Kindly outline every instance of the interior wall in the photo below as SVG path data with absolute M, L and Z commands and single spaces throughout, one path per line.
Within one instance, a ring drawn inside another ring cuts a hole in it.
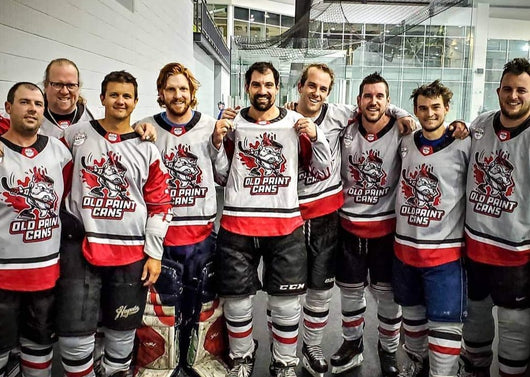
M 82 85 L 81 93 L 86 98 L 91 109 L 100 109 L 99 92 L 100 84 L 105 74 L 115 70 L 127 70 L 137 78 L 139 86 L 139 103 L 133 115 L 134 120 L 161 111 L 156 102 L 156 78 L 161 67 L 171 61 L 178 61 L 195 70 L 195 61 L 193 41 L 193 0 L 168 1 L 164 0 L 135 0 L 131 2 L 132 10 L 115 0 L 0 0 L 0 109 L 4 106 L 5 97 L 9 88 L 17 81 L 42 82 L 45 68 L 50 60 L 61 57 L 65 57 L 74 61 L 80 69 Z M 208 78 L 198 77 L 204 82 Z

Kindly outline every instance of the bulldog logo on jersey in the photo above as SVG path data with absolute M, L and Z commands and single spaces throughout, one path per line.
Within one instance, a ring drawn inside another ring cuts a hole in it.
M 130 199 L 128 190 L 129 186 L 126 176 L 127 169 L 121 162 L 121 156 L 109 150 L 100 160 L 94 159 L 91 164 L 87 164 L 85 156 L 81 157 L 81 164 L 83 168 L 81 170 L 82 179 L 89 190 L 88 195 L 82 197 L 82 208 L 87 208 L 91 209 L 91 217 L 96 218 L 118 220 L 123 218 L 124 212 L 133 212 L 136 208 L 136 203 Z M 90 154 L 87 159 L 92 160 L 92 156 Z
M 470 193 L 469 199 L 474 205 L 475 212 L 494 217 L 499 218 L 503 211 L 511 213 L 517 207 L 518 203 L 507 198 L 512 195 L 514 188 L 514 181 L 512 176 L 514 167 L 509 160 L 509 153 L 499 150 L 486 157 L 484 151 L 475 153 L 475 163 L 473 163 L 473 174 L 476 187 Z
M 291 178 L 283 175 L 286 169 L 286 160 L 282 153 L 283 145 L 277 142 L 274 134 L 263 133 L 260 140 L 258 140 L 254 143 L 249 143 L 247 139 L 238 143 L 239 150 L 238 155 L 242 163 L 248 170 L 250 175 L 244 178 L 244 187 L 250 188 L 250 195 L 277 194 L 280 187 L 286 187 L 289 185 Z
M 350 174 L 354 181 L 354 187 L 349 188 L 347 193 L 354 198 L 355 203 L 372 204 L 377 204 L 380 198 L 388 194 L 389 188 L 385 186 L 387 182 L 387 174 L 383 168 L 383 161 L 380 157 L 380 152 L 372 149 L 361 154 L 349 155 L 349 168 Z
M 402 205 L 400 209 L 400 214 L 404 216 L 408 216 L 408 223 L 412 225 L 425 227 L 429 226 L 430 221 L 441 221 L 446 211 L 436 209 L 441 200 L 441 193 L 439 187 L 439 180 L 432 172 L 432 166 L 423 164 L 420 167 L 408 172 L 404 168 L 402 172 L 401 191 L 406 200 L 406 204 Z
M 57 215 L 58 197 L 54 188 L 54 180 L 48 175 L 45 167 L 34 167 L 23 180 L 16 180 L 12 178 L 10 183 L 7 177 L 2 177 L 1 182 L 3 193 L 4 201 L 17 212 L 17 217 L 10 223 L 10 234 L 23 234 L 23 242 L 32 242 L 43 241 L 51 238 L 53 229 L 59 227 L 59 220 Z
M 180 144 L 168 153 L 164 153 L 164 163 L 168 170 L 171 176 L 169 183 L 170 190 L 170 194 L 174 206 L 190 206 L 195 205 L 196 198 L 204 198 L 209 188 L 198 185 L 202 182 L 202 171 L 198 165 L 198 157 L 191 152 L 189 146 Z

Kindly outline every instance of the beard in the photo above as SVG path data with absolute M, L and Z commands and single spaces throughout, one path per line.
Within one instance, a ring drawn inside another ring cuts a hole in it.
M 186 102 L 185 101 L 183 110 L 179 111 L 174 109 L 172 106 L 173 103 L 177 103 L 175 102 L 164 102 L 165 108 L 166 106 L 166 111 L 172 115 L 178 117 L 183 116 L 189 109 L 191 104 L 190 102 Z
M 274 105 L 274 101 L 272 101 L 272 97 L 269 95 L 256 95 L 252 97 L 251 96 L 250 101 L 254 108 L 255 108 L 259 111 L 264 112 L 268 110 Z M 268 100 L 267 102 L 263 102 L 257 101 L 262 98 L 267 98 Z
M 518 111 L 514 112 L 510 112 L 503 103 L 500 103 L 501 113 L 507 118 L 511 120 L 524 120 L 530 111 L 530 102 L 525 102 Z

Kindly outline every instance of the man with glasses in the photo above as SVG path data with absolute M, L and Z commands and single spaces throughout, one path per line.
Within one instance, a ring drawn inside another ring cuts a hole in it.
M 84 98 L 80 96 L 80 89 L 79 70 L 74 62 L 65 58 L 59 58 L 51 61 L 46 68 L 43 82 L 44 86 L 46 108 L 44 114 L 45 118 L 40 132 L 46 135 L 60 138 L 67 127 L 81 121 L 89 121 L 95 119 L 87 108 Z

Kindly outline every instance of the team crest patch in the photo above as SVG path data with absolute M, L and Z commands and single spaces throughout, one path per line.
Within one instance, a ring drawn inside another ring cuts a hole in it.
M 519 203 L 508 198 L 513 194 L 515 184 L 512 176 L 514 168 L 513 164 L 509 160 L 510 156 L 509 153 L 499 150 L 487 156 L 484 151 L 475 153 L 475 161 L 472 166 L 475 186 L 471 191 L 469 195 L 470 202 L 474 203 L 474 211 L 486 215 L 498 218 L 505 212 L 512 213 Z
M 75 134 L 73 144 L 75 146 L 79 146 L 83 144 L 86 141 L 87 137 L 86 133 L 82 132 L 83 133 L 79 133 Z
M 22 150 L 22 154 L 27 157 L 30 158 L 32 158 L 36 156 L 37 154 L 36 150 L 33 148 L 25 148 Z
M 243 187 L 250 189 L 250 195 L 260 195 L 277 194 L 280 187 L 288 187 L 291 178 L 283 174 L 286 170 L 286 160 L 283 154 L 283 145 L 276 141 L 276 136 L 272 133 L 262 133 L 254 143 L 250 143 L 246 138 L 243 142 L 239 141 L 238 146 L 239 151 L 237 155 L 242 163 L 247 169 L 249 176 L 244 177 Z
M 177 136 L 181 136 L 184 132 L 184 128 L 183 127 L 179 127 L 177 126 L 172 128 L 172 133 Z
M 353 140 L 353 138 L 352 136 L 348 134 L 343 137 L 343 141 L 344 145 L 348 147 L 352 144 Z
M 171 177 L 169 181 L 169 189 L 173 205 L 178 207 L 195 205 L 197 199 L 205 197 L 209 188 L 201 186 L 203 179 L 203 173 L 198 163 L 198 157 L 192 153 L 189 145 L 180 144 L 171 150 L 163 153 L 163 157 L 164 163 L 168 170 Z
M 505 141 L 510 139 L 510 134 L 509 132 L 505 130 L 502 130 L 497 133 L 498 137 L 501 141 Z
M 119 137 L 117 134 L 113 133 L 107 133 L 106 137 L 110 142 L 114 142 L 118 141 Z
M 405 158 L 408 153 L 408 147 L 402 146 L 400 149 L 400 154 L 402 158 Z
M 428 145 L 425 145 L 420 148 L 421 153 L 425 156 L 429 155 L 433 153 L 433 149 L 432 146 Z
M 388 194 L 389 188 L 384 186 L 387 184 L 387 174 L 383 167 L 383 161 L 378 150 L 370 150 L 361 154 L 349 155 L 349 171 L 355 185 L 347 190 L 347 195 L 352 197 L 356 203 L 371 204 L 377 204 L 380 198 Z
M 401 191 L 405 198 L 405 202 L 400 209 L 400 214 L 407 217 L 410 225 L 425 227 L 429 226 L 431 221 L 441 221 L 446 211 L 436 209 L 441 201 L 441 192 L 439 188 L 439 179 L 434 175 L 432 166 L 423 163 L 422 165 L 409 171 L 403 168 L 402 172 Z
M 377 140 L 377 136 L 376 134 L 368 133 L 366 136 L 366 140 L 370 142 L 372 142 L 376 140 Z
M 121 155 L 110 151 L 99 159 L 93 159 L 91 155 L 81 157 L 81 163 L 82 167 L 81 172 L 83 182 L 89 190 L 87 195 L 83 196 L 82 201 L 82 208 L 90 209 L 92 218 L 117 220 L 122 219 L 125 212 L 133 212 L 136 208 L 136 203 L 130 198 L 129 187 L 130 186 L 126 176 L 127 169 L 121 162 Z
M 473 136 L 476 140 L 480 140 L 484 135 L 484 128 L 480 127 L 479 127 L 472 130 L 472 134 Z
M 52 230 L 59 227 L 59 220 L 57 214 L 58 200 L 58 196 L 54 188 L 54 182 L 53 178 L 49 176 L 45 167 L 35 167 L 29 171 L 24 179 L 16 179 L 13 177 L 8 178 L 4 176 L 1 180 L 2 199 L 17 212 L 16 218 L 11 222 L 9 230 L 11 234 L 23 234 L 23 242 L 34 242 L 47 240 L 52 237 Z

